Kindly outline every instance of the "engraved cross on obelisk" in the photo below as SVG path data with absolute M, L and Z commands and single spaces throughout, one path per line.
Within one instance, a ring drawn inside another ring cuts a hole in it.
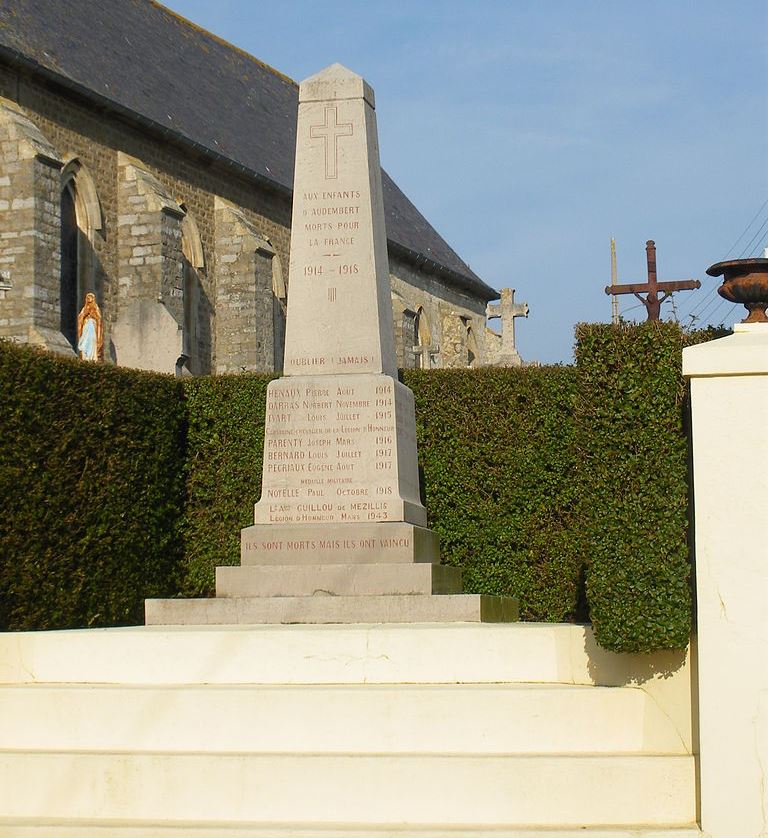
M 373 92 L 362 78 L 335 64 L 300 85 L 284 370 L 285 376 L 342 373 L 376 373 L 397 374 L 389 277 L 389 270 Z
M 324 121 L 322 125 L 310 125 L 310 137 L 314 139 L 319 138 L 324 139 L 325 153 L 325 179 L 336 179 L 338 170 L 338 137 L 348 137 L 353 135 L 353 123 L 338 124 L 337 107 L 327 106 L 324 110 Z

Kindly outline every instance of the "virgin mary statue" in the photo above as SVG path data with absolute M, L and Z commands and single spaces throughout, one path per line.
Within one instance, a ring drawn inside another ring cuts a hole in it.
M 89 292 L 85 297 L 84 305 L 78 315 L 77 323 L 78 331 L 78 351 L 81 359 L 99 361 L 103 359 L 103 329 L 102 316 L 94 294 Z

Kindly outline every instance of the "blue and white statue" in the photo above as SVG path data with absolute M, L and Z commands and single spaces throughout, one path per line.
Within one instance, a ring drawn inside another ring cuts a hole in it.
M 93 361 L 100 361 L 103 357 L 103 327 L 102 316 L 94 294 L 89 292 L 85 297 L 84 305 L 79 313 L 77 322 L 78 328 L 78 351 L 81 359 Z

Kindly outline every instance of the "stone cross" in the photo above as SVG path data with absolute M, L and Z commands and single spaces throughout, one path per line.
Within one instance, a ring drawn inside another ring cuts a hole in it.
M 646 308 L 648 321 L 659 321 L 661 304 L 675 291 L 699 289 L 700 285 L 700 280 L 686 280 L 657 282 L 656 249 L 654 240 L 647 240 L 646 245 L 647 268 L 648 278 L 647 283 L 621 284 L 606 286 L 604 291 L 608 295 L 634 294 Z M 645 297 L 641 296 L 645 292 Z
M 500 291 L 500 304 L 487 304 L 486 315 L 488 320 L 497 318 L 501 320 L 502 329 L 501 338 L 501 349 L 497 363 L 502 366 L 519 366 L 523 363 L 515 344 L 515 317 L 529 317 L 529 307 L 527 303 L 515 303 L 514 299 L 515 289 L 505 288 Z
M 439 346 L 429 345 L 416 345 L 411 348 L 417 361 L 417 368 L 422 369 L 432 369 L 432 359 L 439 354 Z

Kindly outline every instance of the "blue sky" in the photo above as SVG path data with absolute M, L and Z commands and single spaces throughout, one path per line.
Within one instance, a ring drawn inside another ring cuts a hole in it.
M 768 239 L 768 149 L 768 5 L 764 0 L 725 2 L 517 0 L 391 0 L 387 2 L 282 0 L 170 0 L 166 5 L 298 81 L 337 61 L 366 77 L 376 93 L 382 165 L 456 251 L 490 286 L 517 288 L 517 299 L 530 303 L 530 318 L 517 324 L 516 337 L 523 358 L 547 363 L 571 361 L 574 323 L 610 320 L 611 304 L 603 289 L 610 281 L 610 237 L 617 239 L 619 282 L 645 281 L 645 239 L 657 241 L 659 279 L 700 278 L 702 290 L 675 296 L 680 322 L 731 323 L 744 312 L 713 294 L 718 282 L 704 274 L 707 266 L 728 256 L 761 255 Z M 644 310 L 634 298 L 624 297 L 620 306 L 626 319 L 644 319 Z M 661 316 L 671 318 L 673 309 L 666 303 Z

